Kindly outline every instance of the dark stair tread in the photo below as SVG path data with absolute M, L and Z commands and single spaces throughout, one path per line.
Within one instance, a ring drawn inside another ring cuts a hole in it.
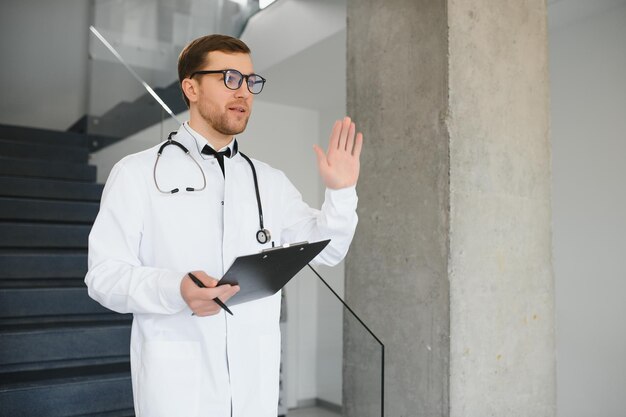
M 99 202 L 69 201 L 51 200 L 30 198 L 0 197 L 0 219 L 7 220 L 33 220 L 64 222 L 80 222 L 89 223 L 94 221 L 99 209 Z
M 36 144 L 43 144 L 67 146 L 81 147 L 88 148 L 89 144 L 92 139 L 91 135 L 87 135 L 78 133 L 44 129 L 13 125 L 0 124 L 0 139 L 4 140 L 21 141 Z
M 89 233 L 91 229 L 90 225 L 55 224 L 45 223 L 20 223 L 0 221 L 0 247 L 44 247 L 53 248 L 58 247 L 83 248 L 87 247 Z
M 133 408 L 128 408 L 126 409 L 109 411 L 107 412 L 91 414 L 83 414 L 74 417 L 135 417 L 135 413 Z
M 113 313 L 89 297 L 87 289 L 84 285 L 80 287 L 61 287 L 43 288 L 39 287 L 29 288 L 0 288 L 0 324 L 7 318 L 43 317 L 47 316 L 95 314 Z
M 21 197 L 51 199 L 59 199 L 85 201 L 99 201 L 104 187 L 102 184 L 90 183 L 75 181 L 42 179 L 36 178 L 20 177 L 0 176 L 0 195 L 8 197 Z
M 23 289 L 56 288 L 71 288 L 84 287 L 84 277 L 66 278 L 53 277 L 41 278 L 25 277 L 19 280 L 0 278 L 0 289 Z
M 120 102 L 102 116 L 89 119 L 89 129 L 97 134 L 118 137 L 127 137 L 159 121 L 164 117 L 168 117 L 166 113 L 164 116 L 162 109 L 157 102 L 138 105 L 128 102 Z
M 79 324 L 101 322 L 109 322 L 132 323 L 132 314 L 123 314 L 107 310 L 105 312 L 88 314 L 68 314 L 62 315 L 56 314 L 41 316 L 13 317 L 6 317 L 0 318 L 0 328 L 8 326 L 29 325 L 41 325 L 51 323 L 64 323 L 68 324 L 73 323 Z
M 73 256 L 86 255 L 88 251 L 81 249 L 74 249 L 52 248 L 40 248 L 36 249 L 26 248 L 0 248 L 0 256 L 14 255 L 19 256 L 62 256 L 66 255 L 69 256 Z
M 56 278 L 60 276 L 67 278 L 73 278 L 84 277 L 87 271 L 87 252 L 78 250 L 48 249 L 14 249 L 2 248 L 0 251 L 0 278 L 9 279 L 40 278 Z
M 27 372 L 10 375 L 11 379 L 4 379 L 0 386 L 0 401 L 3 415 L 14 417 L 31 416 L 35 415 L 53 417 L 84 415 L 109 412 L 113 409 L 130 409 L 133 405 L 130 369 L 130 364 L 128 362 L 115 364 L 43 371 Z
M 107 357 L 118 357 L 128 355 L 130 343 L 130 332 L 131 326 L 130 322 L 109 321 L 107 322 L 75 323 L 52 323 L 4 326 L 0 327 L 0 369 L 14 369 L 29 368 L 38 363 L 43 366 L 48 362 L 86 360 Z
M 130 323 L 120 322 L 116 320 L 112 320 L 110 321 L 82 323 L 51 323 L 19 325 L 0 326 L 0 335 L 17 335 L 27 333 L 48 333 L 52 331 L 63 331 L 68 332 L 86 330 L 93 330 L 113 328 L 129 328 Z
M 31 371 L 8 373 L 2 375 L 2 382 L 0 382 L 0 393 L 8 390 L 66 384 L 95 382 L 106 379 L 124 379 L 130 377 L 130 363 L 126 361 L 117 363 L 91 366 L 68 368 L 61 368 L 46 370 Z
M 47 161 L 63 161 L 77 163 L 87 163 L 89 156 L 89 149 L 85 147 L 39 144 L 34 144 L 21 141 L 0 140 L 0 155 L 6 157 L 21 158 L 34 161 L 44 160 Z
M 39 371 L 44 371 L 58 369 L 63 369 L 81 367 L 87 367 L 103 365 L 112 365 L 131 361 L 128 353 L 124 355 L 110 356 L 102 356 L 90 358 L 72 359 L 44 361 L 37 361 L 26 363 L 22 363 L 11 365 L 4 365 L 0 366 L 0 380 L 9 379 L 6 375 L 21 375 L 25 373 L 31 373 Z
M 82 163 L 62 162 L 42 160 L 34 160 L 19 158 L 11 158 L 0 156 L 0 175 L 9 176 L 31 177 L 49 179 L 53 178 L 79 181 L 92 182 L 96 182 L 96 167 Z

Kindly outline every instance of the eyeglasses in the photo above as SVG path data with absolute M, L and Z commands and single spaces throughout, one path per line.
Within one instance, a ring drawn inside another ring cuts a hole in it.
M 259 94 L 262 90 L 266 81 L 266 79 L 257 74 L 252 73 L 252 74 L 245 75 L 234 69 L 227 69 L 223 70 L 207 70 L 195 71 L 188 77 L 192 79 L 195 75 L 223 73 L 223 80 L 226 87 L 232 90 L 236 90 L 240 88 L 244 79 L 246 79 L 247 89 L 253 94 Z

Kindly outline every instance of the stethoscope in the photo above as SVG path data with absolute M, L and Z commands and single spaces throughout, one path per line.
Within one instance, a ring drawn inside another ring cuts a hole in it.
M 185 190 L 189 192 L 201 191 L 206 188 L 206 177 L 200 165 L 190 154 L 189 150 L 179 142 L 171 138 L 178 132 L 171 132 L 168 136 L 167 140 L 161 145 L 157 153 L 157 157 L 154 164 L 153 171 L 153 177 L 155 185 L 158 191 L 164 194 L 175 194 L 179 192 L 179 188 L 175 188 L 169 191 L 160 188 L 156 176 L 157 166 L 164 149 L 170 145 L 174 145 L 183 151 L 193 162 L 197 166 L 201 173 L 203 178 L 203 186 L 200 188 L 186 187 Z M 251 168 L 253 177 L 258 209 L 260 229 L 256 233 L 256 239 L 261 245 L 269 242 L 271 238 L 271 234 L 269 230 L 264 228 L 262 206 L 260 196 L 256 171 L 253 163 L 245 154 L 237 151 L 236 142 L 233 151 L 233 156 L 238 152 L 248 163 Z M 183 126 L 188 132 L 193 137 L 184 125 Z M 201 154 L 199 148 L 197 153 Z M 198 146 L 196 141 L 196 147 Z

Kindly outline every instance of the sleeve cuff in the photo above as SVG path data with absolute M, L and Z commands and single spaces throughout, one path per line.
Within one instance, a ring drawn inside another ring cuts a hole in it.
M 358 199 L 356 191 L 356 186 L 352 186 L 339 189 L 334 189 L 326 188 L 325 199 L 330 202 L 334 205 L 342 205 L 350 204 L 356 208 L 357 201 Z
M 181 294 L 180 288 L 181 282 L 185 275 L 185 272 L 169 272 L 162 275 L 159 280 L 159 287 L 160 295 L 163 305 L 174 313 L 182 311 L 187 305 Z

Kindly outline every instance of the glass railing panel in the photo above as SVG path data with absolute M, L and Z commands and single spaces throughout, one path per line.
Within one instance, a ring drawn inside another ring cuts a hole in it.
M 73 130 L 114 138 L 124 138 L 158 122 L 162 114 L 162 106 L 146 90 L 140 79 L 150 86 L 168 107 L 176 114 L 186 110 L 178 84 L 177 65 L 178 55 L 187 43 L 200 36 L 212 33 L 221 33 L 233 36 L 239 36 L 250 16 L 259 10 L 258 0 L 186 0 L 95 0 L 93 26 L 101 38 L 91 33 L 89 46 L 90 66 L 88 109 L 85 118 L 75 125 Z M 108 48 L 103 40 L 109 43 Z M 111 52 L 112 48 L 118 55 Z
M 314 267 L 318 273 L 329 274 L 328 280 L 306 266 L 288 285 L 286 292 L 287 303 L 291 308 L 287 315 L 287 323 L 282 325 L 282 329 L 296 332 L 296 335 L 282 334 L 288 342 L 284 344 L 283 374 L 297 378 L 295 382 L 285 378 L 284 385 L 292 388 L 286 390 L 281 402 L 293 406 L 287 414 L 326 417 L 379 417 L 384 415 L 383 405 L 384 387 L 384 346 L 352 309 L 342 301 L 341 290 L 343 278 L 323 267 Z M 290 365 L 299 369 L 289 369 Z

